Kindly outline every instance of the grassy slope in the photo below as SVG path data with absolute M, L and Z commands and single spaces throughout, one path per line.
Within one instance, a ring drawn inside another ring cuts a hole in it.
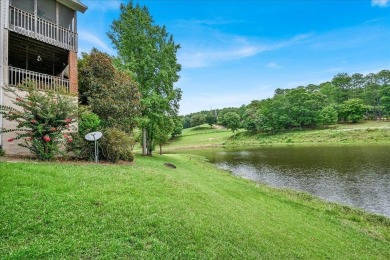
M 138 157 L 135 166 L 49 164 L 41 163 L 0 163 L 0 258 L 26 259 L 49 258 L 92 258 L 195 259 L 270 259 L 302 258 L 309 259 L 323 258 L 340 259 L 390 259 L 390 220 L 383 217 L 378 217 L 328 203 L 321 202 L 308 195 L 276 190 L 234 177 L 191 155 L 166 155 L 143 158 Z M 178 169 L 170 169 L 162 166 L 164 162 L 174 163 Z
M 353 144 L 371 143 L 380 144 L 390 144 L 390 122 L 383 122 L 368 121 L 355 124 L 339 124 L 335 129 L 305 130 L 292 130 L 272 135 L 262 133 L 254 134 L 241 130 L 234 138 L 231 131 L 224 129 L 211 129 L 205 125 L 199 127 L 191 128 L 183 130 L 183 135 L 163 148 L 167 150 L 178 149 L 185 149 L 200 148 L 218 146 L 248 146 L 271 145 L 300 144 L 310 145 L 311 144 L 344 144 L 342 143 Z
M 210 128 L 210 126 L 205 124 L 200 126 L 186 129 L 184 129 L 182 135 L 178 137 L 168 145 L 164 146 L 164 148 L 172 149 L 193 148 L 203 148 L 210 147 L 221 146 L 233 135 L 232 131 L 226 129 L 222 129 Z

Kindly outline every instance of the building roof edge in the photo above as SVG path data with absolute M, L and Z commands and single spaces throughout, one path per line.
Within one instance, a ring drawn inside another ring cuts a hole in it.
M 77 11 L 84 13 L 86 11 L 88 7 L 80 2 L 79 0 L 57 0 L 57 1 L 70 8 Z

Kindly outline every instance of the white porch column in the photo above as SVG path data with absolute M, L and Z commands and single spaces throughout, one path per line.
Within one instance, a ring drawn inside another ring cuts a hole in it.
M 9 0 L 1 0 L 0 3 L 0 105 L 3 105 L 4 99 L 3 87 L 8 84 L 8 25 L 9 17 L 8 19 L 9 11 Z M 0 134 L 0 146 L 4 145 L 3 144 L 3 136 L 4 135 Z M 3 119 L 0 114 L 0 130 L 3 126 Z

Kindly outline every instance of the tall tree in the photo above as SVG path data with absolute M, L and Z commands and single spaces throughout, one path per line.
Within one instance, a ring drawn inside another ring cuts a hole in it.
M 176 54 L 180 46 L 175 44 L 173 36 L 169 34 L 164 26 L 155 25 L 147 7 L 133 4 L 131 0 L 127 5 L 122 4 L 120 8 L 121 12 L 119 19 L 113 21 L 111 28 L 108 34 L 118 52 L 121 67 L 131 73 L 132 78 L 138 83 L 141 96 L 141 116 L 139 123 L 142 128 L 142 155 L 152 155 L 154 132 L 158 131 L 156 122 L 160 122 L 164 118 L 177 115 L 181 96 L 181 90 L 173 87 L 174 83 L 180 78 L 178 74 L 181 69 L 181 65 L 177 61 Z
M 138 117 L 140 108 L 140 94 L 136 83 L 125 73 L 116 69 L 110 56 L 93 48 L 90 53 L 82 53 L 82 59 L 79 60 L 79 95 L 80 103 L 86 105 L 90 105 L 93 112 L 97 114 L 103 122 L 103 126 L 108 127 L 115 127 L 129 133 L 133 130 L 136 125 L 136 118 Z
M 233 112 L 227 112 L 224 116 L 224 120 L 226 123 L 228 129 L 231 129 L 235 136 L 235 132 L 239 129 L 240 125 L 240 117 L 237 113 Z
M 207 124 L 209 124 L 212 129 L 213 125 L 217 123 L 217 117 L 213 111 L 210 111 L 210 112 L 206 114 L 205 120 Z

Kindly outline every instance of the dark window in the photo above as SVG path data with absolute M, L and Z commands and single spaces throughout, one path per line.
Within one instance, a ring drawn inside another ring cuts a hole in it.
M 74 28 L 73 26 L 74 10 L 71 9 L 61 4 L 59 4 L 59 24 L 60 26 L 72 31 L 74 31 L 73 28 Z
M 54 0 L 38 0 L 37 4 L 38 14 L 37 12 L 38 17 L 42 18 L 49 21 L 53 23 L 56 23 L 56 1 Z
M 11 0 L 10 5 L 22 10 L 29 13 L 34 13 L 34 0 Z

